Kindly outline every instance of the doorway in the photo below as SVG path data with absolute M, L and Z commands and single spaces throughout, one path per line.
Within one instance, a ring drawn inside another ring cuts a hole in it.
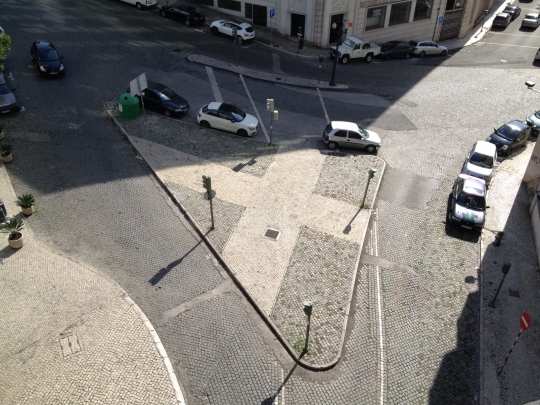
M 292 36 L 296 37 L 299 32 L 299 26 L 300 28 L 300 32 L 303 36 L 305 40 L 305 15 L 303 15 L 291 13 L 291 23 L 290 36 Z
M 337 43 L 338 39 L 341 35 L 342 34 L 343 24 L 344 14 L 337 14 L 331 16 L 330 24 L 330 28 L 329 43 Z M 332 28 L 334 25 L 335 22 L 335 29 Z
M 253 24 L 256 25 L 266 27 L 267 25 L 267 7 L 253 4 Z

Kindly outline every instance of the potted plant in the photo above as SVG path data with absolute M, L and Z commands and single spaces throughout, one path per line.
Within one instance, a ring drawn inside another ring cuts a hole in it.
M 12 146 L 7 144 L 2 144 L 4 145 L 0 145 L 0 156 L 2 157 L 2 161 L 6 163 L 12 161 L 12 157 L 11 152 L 13 148 Z
M 22 247 L 24 243 L 24 239 L 23 235 L 21 231 L 23 228 L 23 221 L 19 219 L 15 218 L 11 218 L 0 225 L 0 232 L 8 234 L 8 241 L 9 245 L 13 248 L 18 249 Z
M 22 196 L 18 196 L 17 199 L 16 204 L 21 207 L 22 211 L 23 214 L 28 216 L 34 213 L 34 206 L 35 200 L 33 195 L 31 194 L 23 194 Z
M 0 123 L 0 140 L 4 138 L 5 135 L 3 130 L 4 126 L 4 124 Z

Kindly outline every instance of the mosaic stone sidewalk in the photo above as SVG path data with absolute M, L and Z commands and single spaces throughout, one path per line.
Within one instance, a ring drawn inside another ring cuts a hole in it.
M 125 120 L 117 117 L 114 107 L 112 112 L 136 149 L 193 220 L 249 294 L 258 307 L 276 327 L 297 356 L 302 355 L 302 361 L 314 366 L 326 366 L 338 360 L 361 248 L 370 213 L 369 204 L 360 210 L 370 167 L 377 169 L 378 175 L 370 182 L 365 202 L 372 203 L 384 168 L 384 161 L 372 155 L 351 156 L 342 154 L 329 154 L 318 150 L 272 145 L 212 130 L 155 115 L 147 116 L 147 123 L 143 119 Z M 209 202 L 204 199 L 202 175 L 210 175 L 216 195 L 213 201 L 215 230 L 211 230 Z M 310 301 L 313 305 L 308 353 L 303 353 L 307 318 L 303 310 L 303 301 Z

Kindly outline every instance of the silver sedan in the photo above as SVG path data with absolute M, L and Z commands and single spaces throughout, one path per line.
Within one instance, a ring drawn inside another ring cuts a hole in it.
M 439 55 L 444 56 L 448 53 L 448 49 L 446 47 L 429 40 L 410 40 L 409 44 L 413 52 L 413 54 L 418 56 L 423 57 L 427 55 Z

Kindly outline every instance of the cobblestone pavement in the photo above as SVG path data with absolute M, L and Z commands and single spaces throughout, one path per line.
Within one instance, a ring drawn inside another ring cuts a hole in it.
M 370 210 L 360 210 L 365 192 L 368 205 L 372 205 L 385 163 L 374 156 L 348 156 L 344 154 L 323 154 L 316 150 L 306 150 L 302 147 L 269 146 L 262 142 L 204 129 L 155 115 L 134 120 L 118 119 L 138 151 L 168 187 L 223 258 L 231 270 L 259 307 L 273 322 L 297 355 L 302 354 L 305 340 L 305 316 L 303 312 L 303 301 L 311 300 L 315 308 L 310 329 L 310 349 L 301 359 L 317 367 L 334 363 L 340 358 L 356 266 Z M 213 189 L 217 190 L 213 206 L 216 231 L 211 230 L 209 204 L 203 199 L 202 174 L 211 174 Z M 373 166 L 380 174 L 368 184 L 368 171 Z M 264 236 L 269 228 L 280 233 L 276 241 Z M 111 111 L 116 117 L 117 111 L 114 107 Z
M 25 245 L 20 251 L 9 248 L 6 235 L 0 240 L 0 305 L 2 312 L 0 319 L 0 362 L 3 366 L 0 381 L 0 403 L 5 404 L 74 404 L 78 403 L 137 404 L 178 404 L 166 367 L 149 331 L 120 288 L 88 267 L 51 252 L 34 235 L 27 220 L 24 228 Z M 14 204 L 16 199 L 4 164 L 0 168 L 0 188 L 8 213 L 13 216 L 21 209 Z M 34 215 L 40 215 L 39 201 Z

